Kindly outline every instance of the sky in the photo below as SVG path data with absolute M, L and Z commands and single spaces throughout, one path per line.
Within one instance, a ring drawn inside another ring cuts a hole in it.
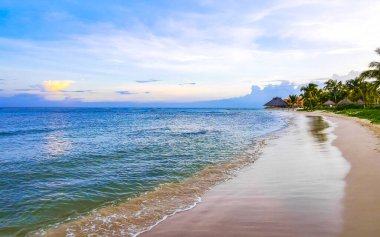
M 143 103 L 182 103 L 240 98 L 254 93 L 253 88 L 261 90 L 275 86 L 281 92 L 281 86 L 293 85 L 294 89 L 307 82 L 335 77 L 343 78 L 355 75 L 367 68 L 370 61 L 377 60 L 374 50 L 380 46 L 380 1 L 331 0 L 327 1 L 307 0 L 267 1 L 244 0 L 236 1 L 228 0 L 158 1 L 90 1 L 68 0 L 54 1 L 0 0 L 0 100 L 7 101 L 22 106 L 33 100 L 58 103 L 104 103 L 120 102 Z

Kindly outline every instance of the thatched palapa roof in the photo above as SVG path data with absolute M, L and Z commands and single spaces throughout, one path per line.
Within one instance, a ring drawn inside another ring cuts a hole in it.
M 264 106 L 271 107 L 275 107 L 288 108 L 288 104 L 279 97 L 276 97 L 271 100 L 272 101 L 267 102 Z
M 347 98 L 346 98 L 342 100 L 337 103 L 337 105 L 346 105 L 353 104 L 353 102 Z
M 358 105 L 364 105 L 366 103 L 361 99 L 360 98 L 357 102 Z
M 325 106 L 335 106 L 335 103 L 333 101 L 329 100 L 324 103 L 322 104 Z

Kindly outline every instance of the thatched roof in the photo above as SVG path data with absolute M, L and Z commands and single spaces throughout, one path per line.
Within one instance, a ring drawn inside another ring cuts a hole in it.
M 357 102 L 358 105 L 364 105 L 366 103 L 361 99 L 360 98 Z
M 353 104 L 353 102 L 347 98 L 346 98 L 342 100 L 337 103 L 337 105 L 346 105 Z
M 324 103 L 322 104 L 325 106 L 335 106 L 335 103 L 333 101 L 329 100 Z
M 276 97 L 271 100 L 272 101 L 267 102 L 264 106 L 273 107 L 280 107 L 287 108 L 288 106 L 288 104 L 279 97 Z

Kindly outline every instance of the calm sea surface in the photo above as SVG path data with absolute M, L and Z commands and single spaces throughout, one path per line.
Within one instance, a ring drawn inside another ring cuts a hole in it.
M 0 235 L 22 235 L 69 219 L 87 213 L 92 210 L 136 197 L 145 192 L 153 190 L 161 183 L 178 182 L 197 173 L 205 167 L 231 159 L 242 153 L 259 139 L 288 125 L 288 116 L 284 113 L 272 111 L 256 110 L 192 109 L 0 109 Z

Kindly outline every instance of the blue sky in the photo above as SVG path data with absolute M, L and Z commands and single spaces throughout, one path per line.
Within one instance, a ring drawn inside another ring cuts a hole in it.
M 366 69 L 369 62 L 376 59 L 375 48 L 380 47 L 380 2 L 367 0 L 362 1 L 344 0 L 319 1 L 313 0 L 264 1 L 215 1 L 211 0 L 189 1 L 79 1 L 75 0 L 59 1 L 14 1 L 0 0 L 0 97 L 16 97 L 24 93 L 46 101 L 111 102 L 115 101 L 144 102 L 185 102 L 215 100 L 250 95 L 253 84 L 262 88 L 269 85 L 279 85 L 284 80 L 297 85 L 316 79 L 329 78 L 334 74 L 345 75 L 352 71 L 358 72 Z

